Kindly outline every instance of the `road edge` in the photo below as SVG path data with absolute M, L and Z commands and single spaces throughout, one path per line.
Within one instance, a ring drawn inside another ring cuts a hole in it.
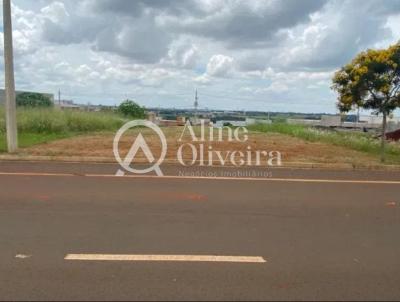
M 14 161 L 37 162 L 45 162 L 78 163 L 94 163 L 117 164 L 116 160 L 111 157 L 98 157 L 76 156 L 36 156 L 30 155 L 8 154 L 0 154 L 0 161 Z M 313 169 L 346 170 L 369 170 L 392 171 L 400 171 L 400 165 L 358 165 L 345 163 L 341 164 L 316 163 L 290 162 L 286 162 L 281 166 L 275 166 L 270 168 L 281 168 L 288 169 L 292 168 L 297 169 Z M 177 160 L 165 160 L 164 164 L 177 164 Z M 141 163 L 145 163 L 145 161 L 139 161 L 134 162 Z

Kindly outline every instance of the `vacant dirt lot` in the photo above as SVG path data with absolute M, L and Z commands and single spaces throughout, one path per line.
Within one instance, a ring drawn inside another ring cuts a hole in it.
M 207 153 L 210 147 L 214 151 L 219 151 L 221 155 L 225 158 L 226 152 L 241 151 L 245 154 L 249 151 L 253 152 L 252 160 L 255 160 L 254 152 L 257 150 L 268 151 L 277 151 L 281 152 L 283 165 L 286 163 L 299 163 L 350 164 L 358 166 L 373 165 L 379 165 L 378 159 L 365 153 L 350 150 L 345 148 L 322 143 L 312 143 L 288 136 L 277 134 L 253 133 L 248 133 L 248 139 L 245 143 L 234 141 L 228 141 L 228 133 L 224 130 L 223 137 L 223 141 L 215 141 L 219 136 L 214 131 L 214 142 L 204 142 L 205 160 L 208 160 Z M 96 134 L 81 136 L 52 142 L 47 144 L 38 145 L 34 147 L 23 149 L 21 153 L 30 155 L 43 156 L 58 156 L 99 157 L 114 160 L 113 149 L 113 141 L 115 133 L 100 133 Z M 185 143 L 193 143 L 198 153 L 200 152 L 199 142 L 192 142 L 191 137 L 187 131 L 183 134 L 182 141 L 178 141 L 183 131 L 183 127 L 172 127 L 168 128 L 163 128 L 168 144 L 167 160 L 175 161 L 177 157 L 177 153 L 180 146 Z M 138 134 L 138 130 L 132 130 L 124 135 L 120 142 L 119 149 L 122 159 L 126 155 Z M 142 130 L 143 135 L 151 150 L 156 158 L 160 153 L 160 144 L 158 136 L 150 130 Z M 190 147 L 186 146 L 183 153 L 183 158 L 187 160 L 192 159 L 192 151 Z M 136 162 L 147 161 L 142 153 L 138 152 Z M 218 156 L 214 154 L 213 158 L 214 164 L 218 164 Z M 196 129 L 196 136 L 200 136 L 199 129 Z M 206 137 L 209 137 L 209 133 L 205 133 Z

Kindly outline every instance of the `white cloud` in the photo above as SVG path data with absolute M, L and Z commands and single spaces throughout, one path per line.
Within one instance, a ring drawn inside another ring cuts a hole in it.
M 171 64 L 176 67 L 191 69 L 195 68 L 200 56 L 199 48 L 193 43 L 185 39 L 181 39 L 183 40 L 178 40 L 173 42 L 170 47 L 168 53 L 167 58 L 163 59 L 160 63 Z
M 204 74 L 200 76 L 194 78 L 194 82 L 195 82 L 201 85 L 207 85 L 211 83 L 211 77 L 206 74 Z
M 276 93 L 285 92 L 289 90 L 289 87 L 285 84 L 281 82 L 273 82 L 272 84 L 267 87 L 265 91 L 270 91 Z
M 220 54 L 216 54 L 218 55 L 213 55 L 210 59 L 207 65 L 207 70 L 206 70 L 208 75 L 218 77 L 224 77 L 229 75 L 232 73 L 234 66 L 234 60 L 232 57 Z
M 69 14 L 66 9 L 64 3 L 56 1 L 54 2 L 53 2 L 49 5 L 41 9 L 41 12 L 44 17 L 49 19 L 53 22 L 60 22 L 64 20 L 68 17 L 69 17 Z
M 65 96 L 84 102 L 112 104 L 117 103 L 128 95 L 148 106 L 156 105 L 191 107 L 192 103 L 191 95 L 195 87 L 200 87 L 201 102 L 204 107 L 262 109 L 274 110 L 335 111 L 335 96 L 330 89 L 331 74 L 360 50 L 370 47 L 385 47 L 400 39 L 400 1 L 357 0 L 329 1 L 310 0 L 305 3 L 274 1 L 243 1 L 183 0 L 143 1 L 85 0 L 78 4 L 70 0 L 46 1 L 14 0 L 13 7 L 14 42 L 17 88 L 54 92 L 61 88 Z M 239 96 L 245 101 L 201 96 L 203 90 L 211 95 Z M 0 32 L 0 49 L 2 42 L 2 33 Z

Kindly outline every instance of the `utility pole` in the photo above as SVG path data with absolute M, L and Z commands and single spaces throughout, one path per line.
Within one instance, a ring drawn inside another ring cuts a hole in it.
M 4 42 L 4 53 L 5 75 L 5 90 L 6 100 L 5 104 L 6 116 L 6 124 L 7 138 L 8 152 L 11 153 L 16 151 L 18 147 L 17 133 L 16 110 L 15 79 L 14 81 L 13 49 L 12 28 L 11 9 L 11 5 L 10 0 L 3 0 L 3 20 Z
M 58 95 L 58 103 L 61 109 L 61 91 L 59 88 Z
M 198 92 L 196 88 L 195 95 L 195 100 L 194 104 L 195 112 L 195 118 L 197 124 L 198 112 L 198 104 L 199 106 L 198 99 Z

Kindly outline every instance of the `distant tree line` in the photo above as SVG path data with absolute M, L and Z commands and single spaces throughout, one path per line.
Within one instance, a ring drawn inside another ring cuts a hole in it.
M 16 102 L 17 106 L 22 107 L 51 107 L 54 105 L 51 99 L 46 95 L 41 93 L 27 92 L 21 92 L 23 93 L 18 93 L 16 97 Z

